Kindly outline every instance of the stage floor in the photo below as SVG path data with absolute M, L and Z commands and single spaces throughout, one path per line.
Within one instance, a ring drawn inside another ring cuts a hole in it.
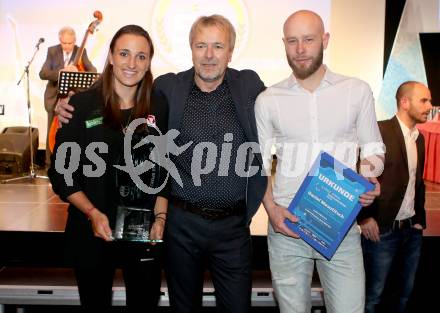
M 67 204 L 62 202 L 53 192 L 50 183 L 46 180 L 40 178 L 32 180 L 28 179 L 0 185 L 0 234 L 3 245 L 0 262 L 3 266 L 0 271 L 0 303 L 12 305 L 17 304 L 67 304 L 76 305 L 79 298 L 71 293 L 73 279 L 72 275 L 60 275 L 71 280 L 71 284 L 63 284 L 55 288 L 57 292 L 50 295 L 40 295 L 41 288 L 29 285 L 29 278 L 36 275 L 26 275 L 27 271 L 35 271 L 40 274 L 46 270 L 58 277 L 58 271 L 64 271 L 65 264 L 63 258 L 63 233 L 67 215 Z M 409 303 L 409 312 L 420 312 L 421 307 L 430 309 L 423 312 L 432 312 L 430 308 L 437 307 L 436 281 L 431 278 L 439 274 L 438 265 L 440 261 L 440 255 L 437 248 L 440 235 L 440 184 L 426 182 L 426 192 L 427 228 L 424 232 L 424 247 L 416 280 L 412 299 Z M 266 238 L 268 220 L 264 208 L 260 208 L 251 225 L 255 257 L 253 266 L 255 273 L 263 275 L 262 288 L 253 289 L 252 298 L 253 312 L 278 312 L 271 287 L 269 269 Z M 314 280 L 316 290 L 311 290 L 314 303 L 318 309 L 322 310 L 323 295 L 317 276 Z M 203 300 L 205 306 L 213 305 L 212 285 L 207 284 Z M 23 289 L 22 282 L 16 282 L 24 279 L 28 289 Z M 162 305 L 166 305 L 167 297 L 164 293 Z M 11 276 L 14 280 L 13 284 L 8 280 Z M 11 288 L 11 284 L 15 286 L 17 293 Z M 68 293 L 68 302 L 64 293 Z M 123 304 L 123 298 L 118 304 Z M 119 291 L 117 283 L 115 288 Z M 61 293 L 61 298 L 56 296 Z M 259 309 L 263 311 L 254 311 Z
M 67 204 L 62 201 L 54 193 L 48 180 L 37 178 L 33 180 L 27 179 L 0 185 L 0 231 L 17 231 L 40 232 L 63 232 L 67 216 Z M 424 236 L 440 236 L 440 184 L 426 182 L 426 194 L 427 228 L 424 232 Z M 268 218 L 262 205 L 253 220 L 251 226 L 251 233 L 255 236 L 265 236 L 267 232 Z

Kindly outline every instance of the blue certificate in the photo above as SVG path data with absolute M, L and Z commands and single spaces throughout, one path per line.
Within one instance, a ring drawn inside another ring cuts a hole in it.
M 364 193 L 374 189 L 374 185 L 369 182 L 363 177 L 341 163 L 325 152 L 321 152 L 318 156 L 311 168 L 308 174 L 288 208 L 288 210 L 298 217 L 299 221 L 296 224 L 286 220 L 288 227 L 298 234 L 305 241 L 325 257 L 330 260 L 351 226 L 361 208 L 359 201 L 359 196 Z

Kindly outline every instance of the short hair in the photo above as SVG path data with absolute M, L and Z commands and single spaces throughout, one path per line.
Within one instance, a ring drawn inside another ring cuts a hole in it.
M 59 31 L 58 36 L 59 34 L 59 38 L 65 34 L 67 34 L 71 35 L 76 38 L 76 34 L 73 28 L 68 26 L 66 26 L 62 27 Z
M 236 37 L 236 33 L 234 27 L 229 20 L 221 15 L 216 14 L 208 16 L 202 16 L 197 19 L 193 24 L 191 28 L 189 36 L 189 42 L 191 47 L 192 45 L 195 34 L 199 29 L 204 27 L 215 26 L 227 32 L 229 36 L 230 51 L 234 49 Z
M 398 88 L 396 92 L 396 97 L 397 107 L 401 106 L 400 105 L 400 102 L 403 97 L 407 97 L 408 95 L 413 89 L 416 85 L 421 84 L 420 82 L 414 81 L 405 81 L 407 82 L 403 82 Z

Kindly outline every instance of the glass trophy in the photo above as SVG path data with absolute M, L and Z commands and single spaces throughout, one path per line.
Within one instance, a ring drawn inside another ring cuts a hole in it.
M 130 241 L 139 242 L 162 242 L 162 240 L 154 240 L 150 239 L 150 233 L 152 224 L 153 224 L 152 220 L 153 214 L 152 210 L 144 208 L 133 207 L 123 206 L 121 205 L 117 207 L 115 228 L 113 232 L 114 240 Z
M 133 180 L 128 172 L 121 170 L 117 170 L 115 174 L 115 186 L 118 191 L 119 201 L 116 210 L 116 216 L 113 233 L 114 240 L 130 241 L 135 242 L 162 242 L 162 240 L 156 240 L 150 239 L 150 231 L 155 219 L 153 210 L 157 195 L 152 193 L 145 193 Z M 131 145 L 131 161 L 133 165 L 139 166 L 145 162 L 148 165 L 152 164 L 153 166 L 139 175 L 142 183 L 150 188 L 157 188 L 160 184 L 160 165 L 153 161 L 156 159 L 153 155 L 154 145 L 148 143 L 136 148 L 132 148 L 148 135 L 155 134 L 152 130 L 148 129 L 148 131 L 140 131 L 133 134 Z M 121 151 L 117 165 L 126 166 L 125 156 Z

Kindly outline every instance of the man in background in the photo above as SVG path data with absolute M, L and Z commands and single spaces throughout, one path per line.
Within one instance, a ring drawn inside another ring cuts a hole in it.
M 75 45 L 76 41 L 76 35 L 74 30 L 70 27 L 67 26 L 60 29 L 59 34 L 59 44 L 48 48 L 47 57 L 40 71 L 39 75 L 42 80 L 48 80 L 44 96 L 44 103 L 48 116 L 48 122 L 46 142 L 46 167 L 50 164 L 49 133 L 50 128 L 54 117 L 54 109 L 56 104 L 58 93 L 57 87 L 59 71 L 78 71 L 77 67 L 72 64 L 78 50 L 78 46 Z M 88 58 L 86 50 L 84 49 L 82 60 L 85 67 L 86 71 L 96 72 L 96 69 Z
M 432 107 L 430 90 L 424 85 L 414 81 L 409 81 L 400 85 L 396 93 L 397 113 L 392 119 L 379 122 L 380 133 L 386 146 L 385 163 L 385 169 L 379 179 L 382 189 L 381 195 L 375 200 L 371 206 L 363 208 L 358 218 L 363 234 L 362 243 L 366 276 L 366 313 L 381 312 L 404 312 L 408 299 L 411 294 L 421 252 L 423 230 L 426 226 L 425 206 L 425 188 L 423 176 L 425 154 L 424 139 L 415 126 L 419 123 L 425 123 Z

